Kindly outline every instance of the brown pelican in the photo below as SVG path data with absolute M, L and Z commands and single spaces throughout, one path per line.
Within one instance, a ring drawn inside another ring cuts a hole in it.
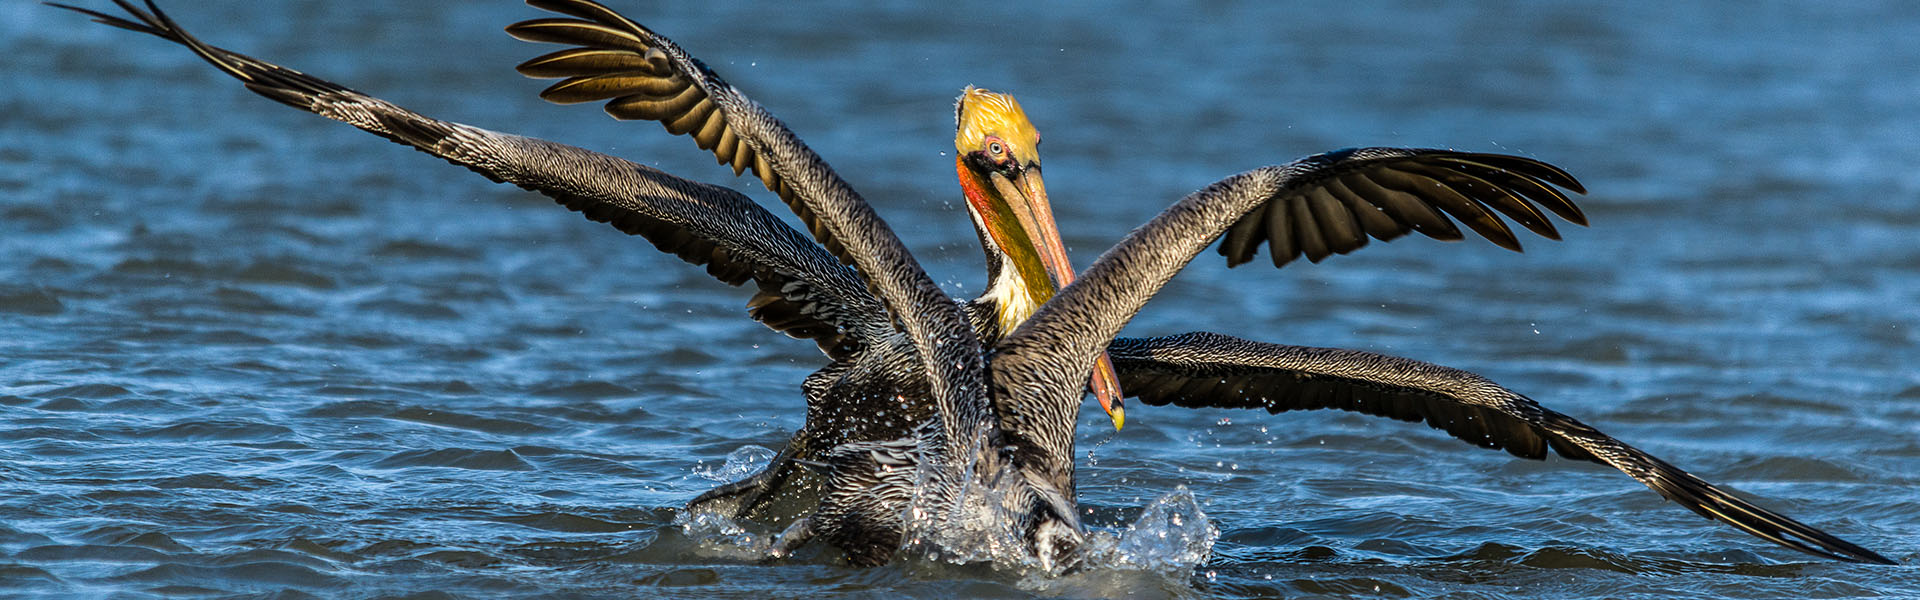
M 324 80 L 199 42 L 157 9 L 114 0 L 139 23 L 72 6 L 104 23 L 176 41 L 262 96 L 348 124 L 532 191 L 651 242 L 732 284 L 755 283 L 749 314 L 779 332 L 814 340 L 833 362 L 807 379 L 808 423 L 765 473 L 696 498 L 695 505 L 747 515 L 776 496 L 818 499 L 793 519 L 783 550 L 816 536 L 840 546 L 857 565 L 883 562 L 918 535 L 964 525 L 960 513 L 985 506 L 1043 562 L 1070 561 L 1081 536 L 1073 497 L 1073 415 L 1089 384 L 1115 414 L 1118 388 L 1151 404 L 1284 410 L 1330 408 L 1425 422 L 1471 443 L 1535 459 L 1554 453 L 1613 466 L 1695 512 L 1791 548 L 1840 561 L 1892 563 L 1866 549 L 1737 498 L 1667 463 L 1473 374 L 1425 363 L 1356 351 L 1273 345 L 1204 332 L 1147 339 L 1114 339 L 1123 325 L 1183 266 L 1218 237 L 1230 264 L 1246 262 L 1266 243 L 1276 267 L 1302 255 L 1314 261 L 1414 231 L 1440 239 L 1464 238 L 1448 215 L 1499 245 L 1518 250 L 1518 241 L 1496 212 L 1547 238 L 1558 237 L 1541 208 L 1575 224 L 1585 218 L 1558 188 L 1583 191 L 1571 175 L 1531 158 L 1447 151 L 1376 148 L 1335 151 L 1233 176 L 1185 197 L 1102 255 L 1076 281 L 1058 245 L 1039 172 L 1038 135 L 1011 98 L 969 89 L 957 104 L 956 169 L 989 261 L 990 293 L 970 303 L 955 303 L 936 286 L 867 203 L 777 120 L 668 40 L 587 0 L 531 0 L 531 5 L 573 17 L 523 22 L 508 29 L 518 38 L 576 46 L 521 65 L 528 75 L 565 78 L 542 94 L 552 101 L 605 101 L 615 117 L 654 120 L 693 138 L 740 174 L 750 170 L 807 224 L 812 241 L 734 190 L 690 181 L 600 153 L 430 118 Z

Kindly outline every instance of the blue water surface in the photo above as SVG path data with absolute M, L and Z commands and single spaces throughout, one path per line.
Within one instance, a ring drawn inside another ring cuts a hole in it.
M 706 488 L 729 454 L 749 445 L 778 447 L 803 418 L 797 384 L 823 357 L 744 318 L 745 292 L 541 198 L 251 94 L 178 47 L 23 0 L 0 3 L 0 595 L 178 597 L 660 597 L 967 596 L 1610 598 L 1920 597 L 1920 284 L 1920 5 L 1905 2 L 1717 4 L 1539 2 L 1359 3 L 744 5 L 618 2 L 613 6 L 678 42 L 784 120 L 868 197 L 956 296 L 981 290 L 980 254 L 951 174 L 952 98 L 968 83 L 1016 94 L 1042 131 L 1052 205 L 1077 265 L 1188 192 L 1233 173 L 1339 147 L 1393 145 L 1518 153 L 1565 166 L 1593 191 L 1579 200 L 1593 223 L 1511 254 L 1488 243 L 1401 239 L 1315 264 L 1227 269 L 1208 252 L 1128 327 L 1136 335 L 1212 330 L 1276 342 L 1369 349 L 1473 370 L 1740 493 L 1905 563 L 1894 567 L 1836 564 L 1785 550 L 1685 511 L 1611 469 L 1563 460 L 1525 461 L 1478 449 L 1421 426 L 1351 414 L 1227 412 L 1136 406 L 1118 435 L 1095 408 L 1082 412 L 1080 494 L 1097 526 L 1128 524 L 1154 499 L 1184 484 L 1222 532 L 1207 563 L 1176 575 L 1108 569 L 1055 581 L 913 564 L 854 570 L 820 557 L 765 566 L 674 522 L 681 504 Z M 778 202 L 653 123 L 614 123 L 594 107 L 549 106 L 511 66 L 552 49 L 511 40 L 501 27 L 544 14 L 514 2 L 222 2 L 167 2 L 180 23 L 209 42 L 318 75 L 436 117 L 581 145 Z

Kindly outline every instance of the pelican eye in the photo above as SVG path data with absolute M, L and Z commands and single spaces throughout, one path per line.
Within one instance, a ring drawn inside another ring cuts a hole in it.
M 1012 156 L 1010 147 L 1002 140 L 996 136 L 986 136 L 983 145 L 968 154 L 969 159 L 980 171 L 994 171 L 1009 175 L 1018 168 Z

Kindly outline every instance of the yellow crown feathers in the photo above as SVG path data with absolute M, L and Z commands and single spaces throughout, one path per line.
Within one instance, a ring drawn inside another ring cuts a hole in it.
M 989 136 L 997 137 L 1007 144 L 1015 159 L 1022 164 L 1039 164 L 1037 146 L 1041 137 L 1012 95 L 995 93 L 968 85 L 956 102 L 956 150 L 963 154 L 982 149 Z

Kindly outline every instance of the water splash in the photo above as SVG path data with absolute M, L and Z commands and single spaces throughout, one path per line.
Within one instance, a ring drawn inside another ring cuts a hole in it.
M 916 559 L 952 564 L 989 564 L 998 571 L 1024 573 L 1023 584 L 1050 590 L 1049 580 L 1082 567 L 1102 572 L 1124 571 L 1149 573 L 1172 580 L 1185 581 L 1209 556 L 1221 533 L 1202 509 L 1192 492 L 1182 485 L 1148 503 L 1134 522 L 1120 529 L 1089 527 L 1078 560 L 1062 565 L 1050 565 L 1039 560 L 1017 529 L 1006 526 L 1018 517 L 1009 508 L 1005 494 L 991 485 L 969 486 L 957 519 L 939 523 L 931 514 L 909 513 L 910 530 L 904 554 Z
M 1017 486 L 1000 479 L 1013 473 L 998 462 L 978 460 L 985 438 L 976 438 L 965 444 L 958 456 L 969 457 L 956 478 L 962 488 L 955 498 L 942 497 L 942 485 L 935 481 L 936 474 L 951 466 L 943 465 L 944 458 L 926 451 L 929 445 L 923 444 L 918 459 L 915 496 L 907 510 L 906 529 L 900 555 L 935 562 L 959 565 L 990 564 L 999 569 L 1022 570 L 1040 567 L 1018 529 L 1010 524 L 1020 522 L 1022 517 L 1011 508 L 1019 502 L 1006 494 Z M 922 429 L 922 440 L 932 435 L 931 429 Z
M 722 513 L 703 511 L 683 511 L 675 515 L 673 523 L 687 539 L 693 542 L 702 554 L 733 560 L 756 560 L 764 557 L 773 542 L 768 536 L 755 533 Z M 698 466 L 693 469 L 693 474 L 708 480 L 725 483 L 741 480 L 762 470 L 770 464 L 776 453 L 766 447 L 755 445 L 745 445 L 729 453 L 724 463 L 717 467 Z
M 702 554 L 725 559 L 747 561 L 763 559 L 771 548 L 771 538 L 752 532 L 726 516 L 717 513 L 700 511 L 690 512 L 682 511 L 674 517 L 674 524 L 686 538 L 695 543 Z
M 745 445 L 733 451 L 728 455 L 724 464 L 716 468 L 697 467 L 693 471 L 700 477 L 718 482 L 726 483 L 740 480 L 760 471 L 770 464 L 776 453 L 770 449 L 757 445 Z
M 1219 530 L 1206 515 L 1191 492 L 1183 484 L 1147 505 L 1138 519 L 1124 529 L 1115 532 L 1097 531 L 1091 534 L 1086 554 L 1089 563 L 1112 569 L 1147 571 L 1174 577 L 1185 577 L 1206 560 L 1219 536 Z
M 1001 568 L 1019 570 L 1041 566 L 1018 529 L 1008 524 L 1019 522 L 1022 517 L 1010 508 L 1009 500 L 1000 488 L 969 479 L 958 513 L 958 519 L 944 522 L 924 521 L 926 527 L 914 533 L 916 538 L 925 543 L 920 546 L 927 557 L 955 564 L 989 563 Z

